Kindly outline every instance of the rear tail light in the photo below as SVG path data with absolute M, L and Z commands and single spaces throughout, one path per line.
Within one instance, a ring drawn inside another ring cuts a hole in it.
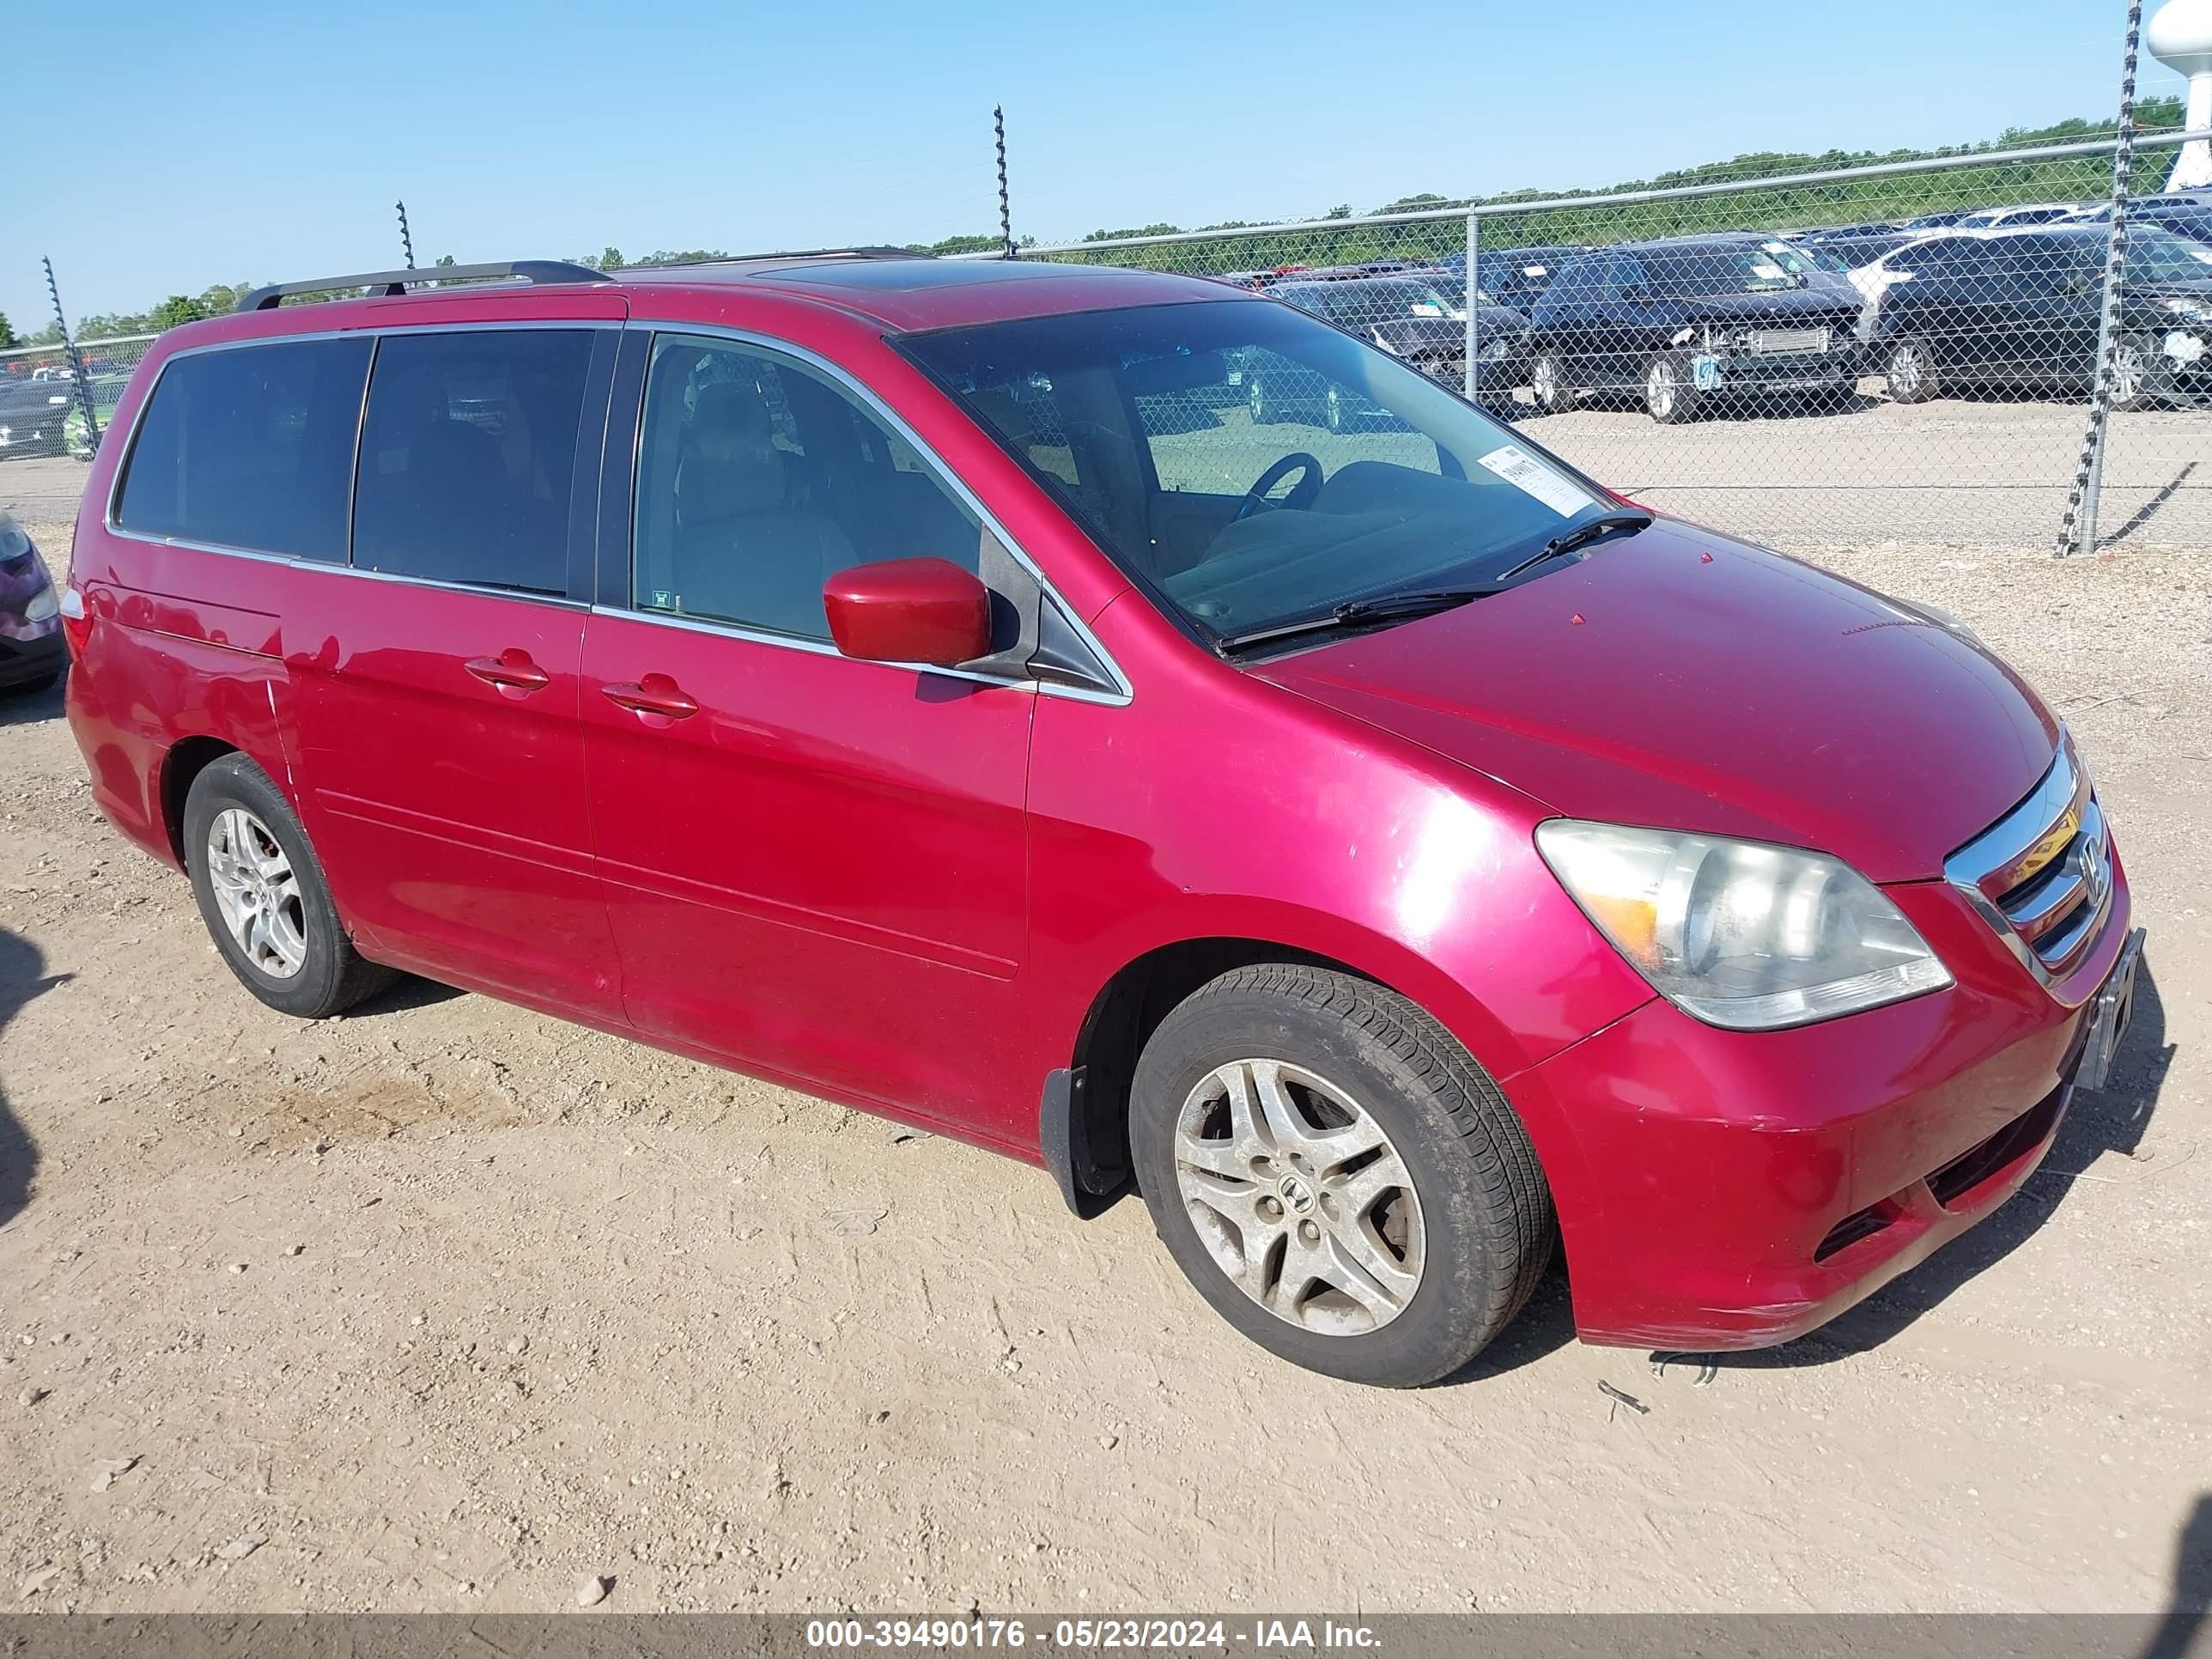
M 82 657 L 92 627 L 92 617 L 82 593 L 72 579 L 59 589 L 58 607 L 71 658 Z

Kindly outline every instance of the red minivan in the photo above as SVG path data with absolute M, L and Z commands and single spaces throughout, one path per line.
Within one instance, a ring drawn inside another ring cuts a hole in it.
M 303 1018 L 336 1014 L 403 972 L 428 975 L 958 1136 L 1047 1167 L 1079 1215 L 1133 1185 L 1197 1291 L 1249 1337 L 1316 1370 L 1400 1386 L 1452 1374 L 1507 1323 L 1559 1248 L 1585 1340 L 1700 1351 L 1761 1346 L 1811 1330 L 1977 1221 L 2020 1186 L 2051 1144 L 2073 1088 L 2100 1085 L 2128 1015 L 2141 935 L 2088 771 L 2036 695 L 1953 620 L 1631 504 L 1392 357 L 1290 307 L 1206 281 L 1120 270 L 843 254 L 624 272 L 526 263 L 289 284 L 165 337 L 135 375 L 92 471 L 63 605 L 74 659 L 68 707 L 100 805 L 128 837 L 187 872 L 216 946 L 254 995 Z M 1256 374 L 1337 423 L 1255 421 L 1241 388 Z

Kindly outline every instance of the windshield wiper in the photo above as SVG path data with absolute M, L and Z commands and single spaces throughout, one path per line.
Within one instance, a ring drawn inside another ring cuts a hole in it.
M 1409 592 L 1344 602 L 1322 613 L 1224 638 L 1216 647 L 1224 655 L 1274 641 L 1308 633 L 1414 617 L 1449 610 L 1498 592 L 1495 584 L 1477 587 Z
M 1633 510 L 1619 510 L 1605 512 L 1550 538 L 1540 550 L 1501 573 L 1496 580 L 1500 584 L 1553 557 L 1568 552 L 1601 536 L 1617 531 L 1639 532 L 1654 522 L 1651 514 Z

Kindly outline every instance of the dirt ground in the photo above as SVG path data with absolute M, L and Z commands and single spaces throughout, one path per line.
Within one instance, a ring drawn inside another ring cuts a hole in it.
M 1232 1334 L 1176 1276 L 1134 1200 L 1079 1224 L 1038 1171 L 482 999 L 416 984 L 312 1026 L 264 1011 L 220 967 L 181 879 L 125 846 L 93 812 L 57 694 L 0 707 L 0 1607 L 60 1610 L 561 1609 L 583 1574 L 611 1577 L 613 1609 L 2148 1610 L 2212 1595 L 2212 552 L 2134 552 L 2054 566 L 2037 544 L 2010 551 L 1888 544 L 1820 552 L 1837 569 L 1952 610 L 1984 631 L 2071 721 L 2101 785 L 2151 937 L 2136 1024 L 2109 1091 L 2078 1099 L 2050 1162 L 1997 1217 L 1827 1330 L 1780 1351 L 1723 1361 L 1714 1381 L 1574 1342 L 1558 1275 L 1472 1380 L 1409 1395 L 1339 1385 L 1275 1362 Z M 0 490 L 58 557 L 82 474 L 62 464 L 10 463 Z

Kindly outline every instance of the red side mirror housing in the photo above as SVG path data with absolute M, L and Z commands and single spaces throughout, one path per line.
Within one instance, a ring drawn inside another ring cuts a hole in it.
M 975 575 L 942 558 L 915 557 L 855 566 L 832 576 L 823 586 L 823 600 L 832 638 L 841 653 L 857 659 L 952 667 L 988 654 L 990 648 L 990 602 L 988 590 Z

